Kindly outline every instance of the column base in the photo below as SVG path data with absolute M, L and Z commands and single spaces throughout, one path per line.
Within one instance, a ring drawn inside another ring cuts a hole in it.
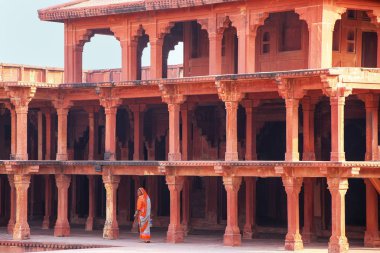
M 85 231 L 92 231 L 93 229 L 93 217 L 88 217 L 86 221 L 85 227 Z
M 344 253 L 348 252 L 349 248 L 349 245 L 347 241 L 347 239 L 344 235 L 344 237 L 339 237 L 335 239 L 336 238 L 330 238 L 330 241 L 328 247 L 328 252 L 331 253 Z
M 238 152 L 225 152 L 225 160 L 228 161 L 238 161 Z
M 14 156 L 14 160 L 28 160 L 28 154 L 17 154 Z
M 168 156 L 168 160 L 171 161 L 181 161 L 181 153 L 169 153 Z
M 316 239 L 316 237 L 314 233 L 309 232 L 306 232 L 302 233 L 302 240 L 304 244 L 306 244 L 310 243 Z
M 299 161 L 299 153 L 297 152 L 293 153 L 286 153 L 285 156 L 285 161 Z
M 103 238 L 106 239 L 112 240 L 120 238 L 119 237 L 119 229 L 117 224 L 113 224 L 110 222 L 109 224 L 106 220 L 105 228 L 104 226 L 103 233 Z
M 13 231 L 13 240 L 25 240 L 30 238 L 30 229 L 28 224 L 27 223 L 22 225 L 15 224 Z
M 44 218 L 42 224 L 42 229 L 49 229 L 50 223 L 50 217 L 48 216 L 44 216 Z
M 302 250 L 303 250 L 303 243 L 302 238 L 300 234 L 295 234 L 297 235 L 287 235 L 285 239 L 285 250 L 293 251 Z
M 254 227 L 250 226 L 245 226 L 243 230 L 243 239 L 252 239 L 256 233 L 256 229 Z
M 223 242 L 225 246 L 240 246 L 241 244 L 241 234 L 239 233 L 225 233 L 224 236 L 224 240 Z
M 182 224 L 182 225 L 184 236 L 188 236 L 188 234 L 190 230 L 190 226 L 187 224 Z
M 331 152 L 330 155 L 330 161 L 345 161 L 345 152 L 339 152 L 341 153 L 335 152 Z
M 302 155 L 302 160 L 305 161 L 314 161 L 316 160 L 315 155 L 315 153 L 313 152 L 304 152 Z
M 364 241 L 364 246 L 367 247 L 373 248 L 378 247 L 380 247 L 380 239 L 378 233 L 377 233 L 374 235 L 373 233 L 365 232 Z
M 169 226 L 167 233 L 167 242 L 170 243 L 180 243 L 184 241 L 184 231 L 181 225 L 175 227 L 170 225 Z
M 104 154 L 104 160 L 113 161 L 115 160 L 115 154 L 114 153 L 106 152 Z
M 56 224 L 54 228 L 54 236 L 57 237 L 66 237 L 70 236 L 70 228 L 69 224 L 64 224 L 66 225 L 60 224 Z
M 60 161 L 64 161 L 68 160 L 68 154 L 58 154 L 57 152 L 56 156 L 56 160 Z
M 8 234 L 13 234 L 14 227 L 15 223 L 14 221 L 9 221 L 8 225 L 7 226 L 7 230 Z

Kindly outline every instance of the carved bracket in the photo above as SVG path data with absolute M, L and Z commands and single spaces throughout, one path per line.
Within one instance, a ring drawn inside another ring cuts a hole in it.
M 278 86 L 278 91 L 280 96 L 284 99 L 300 99 L 304 97 L 306 95 L 307 91 L 303 89 L 301 85 L 298 85 L 297 80 L 295 79 L 285 79 L 280 77 L 276 77 L 276 82 Z
M 216 81 L 215 83 L 218 93 L 218 95 L 221 100 L 225 102 L 238 102 L 243 99 L 245 95 L 244 93 L 240 91 L 239 87 L 235 81 Z
M 322 90 L 325 95 L 329 97 L 346 97 L 352 94 L 352 88 L 348 87 L 341 86 L 341 77 L 339 76 L 334 76 L 322 75 L 321 78 L 322 86 Z
M 160 83 L 159 85 L 159 89 L 161 92 L 162 101 L 165 103 L 170 104 L 182 104 L 186 99 L 186 95 L 184 95 L 180 92 L 178 84 L 164 84 Z
M 122 102 L 122 100 L 113 94 L 113 92 L 112 88 L 100 88 L 96 90 L 96 91 L 99 97 L 100 105 L 107 109 L 108 108 L 117 108 Z

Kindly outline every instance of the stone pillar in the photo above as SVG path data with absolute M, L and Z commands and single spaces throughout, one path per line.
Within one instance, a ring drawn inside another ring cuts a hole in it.
M 209 75 L 220 75 L 222 72 L 222 42 L 223 34 L 221 34 L 217 32 L 209 32 Z
M 232 101 L 227 101 L 225 102 L 226 114 L 226 147 L 225 160 L 228 161 L 233 161 L 238 160 L 237 139 L 237 118 L 238 102 Z
M 304 181 L 304 225 L 302 231 L 302 238 L 304 243 L 310 243 L 314 234 L 312 230 L 313 226 L 314 212 L 314 180 L 311 178 L 305 178 Z
M 150 75 L 150 79 L 161 79 L 162 77 L 163 58 L 162 51 L 163 43 L 163 39 L 159 38 L 150 37 L 151 55 Z
M 345 235 L 345 195 L 348 189 L 348 180 L 345 178 L 336 178 L 328 177 L 327 180 L 329 190 L 331 194 L 332 212 L 332 217 L 331 221 L 332 227 L 332 234 L 329 241 L 328 252 L 331 253 L 339 253 L 348 252 L 349 246 L 347 239 Z
M 256 178 L 250 177 L 246 177 L 244 178 L 246 190 L 245 208 L 246 210 L 246 218 L 243 233 L 243 238 L 246 239 L 252 239 L 253 236 L 256 231 L 255 232 L 256 203 Z
M 10 111 L 11 115 L 11 157 L 9 158 L 14 159 L 15 159 L 16 155 L 17 141 L 17 118 L 15 109 L 11 109 Z
M 314 103 L 313 105 L 310 97 L 304 97 L 302 100 L 303 122 L 303 149 L 302 160 L 305 161 L 315 161 L 314 132 L 314 117 L 315 105 Z
M 129 223 L 130 217 L 129 212 L 130 214 L 130 207 L 129 203 L 131 199 L 130 196 L 130 188 L 129 177 L 127 176 L 122 176 L 120 181 L 120 185 L 118 189 L 117 197 L 118 205 L 118 220 L 121 225 L 126 225 L 124 224 Z M 147 186 L 149 186 L 150 182 L 152 177 L 147 178 Z M 150 193 L 150 187 L 146 190 Z M 151 197 L 151 201 L 152 203 L 152 199 Z
M 71 177 L 68 175 L 60 174 L 56 174 L 55 176 L 57 189 L 58 191 L 58 197 L 57 218 L 56 223 L 54 229 L 54 236 L 59 237 L 65 237 L 70 235 L 70 226 L 68 220 L 68 189 L 70 185 Z
M 76 207 L 77 203 L 77 175 L 72 175 L 71 178 L 71 186 L 70 190 L 71 198 L 71 203 L 70 207 L 71 209 L 69 213 L 71 223 L 72 222 L 77 222 L 78 218 L 77 209 Z
M 189 131 L 189 111 L 188 106 L 187 104 L 183 104 L 185 105 L 181 106 L 181 111 L 182 129 L 182 151 L 181 149 L 182 160 L 189 160 Z
M 63 161 L 68 160 L 67 143 L 67 137 L 68 139 L 67 130 L 67 118 L 69 110 L 70 106 L 71 108 L 71 104 L 69 101 L 65 101 L 62 99 L 63 100 L 58 100 L 53 102 L 55 107 L 57 111 L 58 121 L 58 130 L 57 151 L 56 160 L 60 160 Z
M 15 110 L 17 115 L 17 134 L 16 155 L 15 159 L 18 160 L 28 160 L 27 143 L 27 125 L 28 105 L 24 106 L 15 106 Z
M 359 98 L 363 100 L 365 104 L 366 116 L 366 149 L 365 160 L 370 162 L 370 160 L 374 161 L 379 159 L 378 154 L 378 113 L 379 99 L 377 95 L 373 94 L 366 94 L 364 95 L 359 95 Z
M 288 232 L 285 239 L 285 249 L 294 251 L 303 249 L 303 244 L 301 236 L 299 230 L 299 193 L 301 189 L 302 183 L 302 178 L 298 178 L 286 176 L 285 175 L 282 179 L 287 195 L 287 204 L 288 226 Z
M 371 182 L 367 179 L 365 179 L 366 189 L 366 229 L 364 239 L 364 246 L 367 247 L 380 247 L 380 241 L 378 227 L 379 222 L 378 217 L 378 194 L 375 189 Z
M 16 215 L 16 191 L 14 181 L 14 175 L 9 174 L 8 176 L 8 180 L 10 185 L 10 218 L 7 226 L 7 230 L 8 234 L 13 234 L 13 231 L 15 223 Z
M 28 190 L 30 182 L 30 175 L 16 174 L 14 176 L 14 183 L 16 191 L 16 218 L 14 227 L 13 232 L 13 240 L 22 240 L 29 239 L 30 235 L 30 230 L 27 219 L 28 211 L 27 213 L 28 207 Z
M 256 123 L 254 119 L 253 121 L 254 108 L 254 104 L 252 100 L 244 100 L 242 103 L 245 109 L 246 115 L 246 145 L 245 156 L 245 160 L 257 160 L 256 145 Z
M 94 132 L 95 128 L 94 111 L 92 108 L 87 110 L 88 114 L 89 128 L 89 132 L 88 151 L 88 160 L 94 160 L 95 150 L 95 140 L 94 142 L 95 136 Z
M 236 25 L 238 41 L 238 74 L 243 74 L 247 73 L 247 58 L 251 57 L 254 58 L 254 56 L 251 56 L 247 54 L 247 46 L 248 46 L 247 42 L 247 38 L 248 36 L 247 31 L 249 31 L 246 26 L 247 24 L 247 13 L 245 9 L 241 9 L 239 18 Z
M 104 112 L 106 116 L 105 139 L 105 143 L 104 160 L 109 160 L 111 161 L 116 160 L 116 141 L 115 143 L 116 137 L 116 115 L 118 106 L 121 104 L 121 100 L 117 98 L 114 98 L 110 97 L 114 94 L 110 93 L 108 94 L 104 94 L 107 96 L 100 99 L 100 103 L 104 108 Z
M 91 175 L 90 176 L 86 176 L 88 177 L 89 185 L 89 211 L 85 226 L 85 230 L 88 231 L 92 231 L 93 229 L 93 223 L 95 215 L 95 176 Z
M 330 161 L 345 161 L 344 142 L 344 113 L 345 97 L 341 96 L 330 97 L 331 113 L 331 156 Z
M 46 149 L 45 154 L 45 160 L 51 160 L 51 147 L 52 149 L 51 140 L 51 115 L 50 111 L 46 111 L 44 112 L 45 118 L 46 130 L 45 149 Z
M 103 238 L 112 240 L 114 239 L 118 239 L 119 235 L 119 230 L 117 218 L 117 190 L 120 180 L 120 176 L 110 175 L 103 175 L 103 181 L 106 191 L 106 219 L 103 231 Z
M 306 7 L 296 8 L 295 12 L 300 15 L 300 19 L 304 20 L 308 23 L 309 37 L 309 62 L 308 66 L 310 69 L 331 68 L 332 66 L 332 49 L 333 33 L 334 27 L 336 20 L 340 19 L 344 9 L 338 9 L 334 6 L 329 6 L 324 4 L 322 5 L 315 5 Z M 329 12 L 324 11 L 329 8 Z
M 190 177 L 186 177 L 184 180 L 183 188 L 182 193 L 182 226 L 184 233 L 185 236 L 187 236 L 189 231 L 190 213 L 190 185 L 191 179 Z
M 298 161 L 299 159 L 298 144 L 298 114 L 299 100 L 294 98 L 287 98 L 285 99 L 286 109 L 286 148 L 285 161 Z
M 134 127 L 134 150 L 133 159 L 136 160 L 144 160 L 143 153 L 143 148 L 144 138 L 143 134 L 144 124 L 144 113 L 143 113 L 146 108 L 145 105 L 141 104 L 135 104 L 133 105 L 129 105 L 129 107 L 133 113 Z
M 46 175 L 44 176 L 45 186 L 45 212 L 42 225 L 42 229 L 49 229 L 50 224 L 51 206 L 51 184 L 50 175 Z
M 38 160 L 43 160 L 43 115 L 41 111 L 39 111 L 37 112 L 38 122 Z
M 169 103 L 168 105 L 169 117 L 169 147 L 168 160 L 171 161 L 180 161 L 181 159 L 180 144 L 180 103 Z
M 225 187 L 227 194 L 227 225 L 225 230 L 224 239 L 224 246 L 239 246 L 241 243 L 241 237 L 240 230 L 238 224 L 238 193 L 240 186 L 242 180 L 241 177 L 237 177 L 225 176 L 223 179 L 223 183 Z
M 184 238 L 184 232 L 182 228 L 180 218 L 181 218 L 180 195 L 184 182 L 184 178 L 175 176 L 166 176 L 166 182 L 168 186 L 170 193 L 170 223 L 168 228 L 167 237 L 167 242 L 172 243 L 176 243 L 183 242 Z

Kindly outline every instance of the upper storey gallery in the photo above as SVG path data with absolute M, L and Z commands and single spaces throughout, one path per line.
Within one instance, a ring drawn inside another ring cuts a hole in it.
M 41 10 L 38 14 L 42 20 L 65 22 L 65 83 L 82 83 L 82 54 L 84 45 L 96 34 L 100 34 L 113 36 L 120 42 L 122 57 L 121 81 L 142 80 L 141 59 L 143 50 L 150 44 L 150 79 L 166 78 L 168 71 L 167 61 L 169 53 L 178 42 L 183 42 L 183 77 L 196 76 L 293 70 L 300 69 L 328 68 L 337 66 L 344 67 L 380 67 L 380 2 L 376 0 L 251 0 L 247 1 L 225 0 L 154 0 L 79 0 Z

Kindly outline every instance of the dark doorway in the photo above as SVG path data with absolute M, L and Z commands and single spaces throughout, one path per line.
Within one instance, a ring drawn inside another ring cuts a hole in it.
M 362 67 L 375 68 L 377 67 L 377 48 L 378 40 L 377 33 L 375 32 L 363 32 L 362 35 Z

